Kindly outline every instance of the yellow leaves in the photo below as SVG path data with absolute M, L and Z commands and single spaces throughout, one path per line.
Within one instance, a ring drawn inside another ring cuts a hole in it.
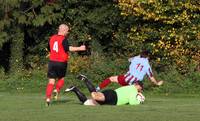
M 197 52 L 199 46 L 195 45 L 200 38 L 200 25 L 198 24 L 199 18 L 199 14 L 200 8 L 198 4 L 188 1 L 187 3 L 183 2 L 176 1 L 176 5 L 174 1 L 167 1 L 164 6 L 163 1 L 153 0 L 146 0 L 142 1 L 132 0 L 134 1 L 128 0 L 119 0 L 119 5 L 122 10 L 123 15 L 129 16 L 132 15 L 137 19 L 143 19 L 146 23 L 140 23 L 140 28 L 141 29 L 137 30 L 137 24 L 134 24 L 134 26 L 128 34 L 129 39 L 134 43 L 141 44 L 145 44 L 149 42 L 149 40 L 153 40 L 150 45 L 153 49 L 152 52 L 154 56 L 158 55 L 163 57 L 160 59 L 156 59 L 157 62 L 161 61 L 167 58 L 181 66 L 184 66 L 190 58 L 200 61 L 200 52 Z M 156 37 L 153 36 L 156 35 Z
M 92 38 L 90 34 L 86 34 L 85 36 L 87 36 L 85 38 L 89 40 L 93 39 Z
M 141 10 L 141 9 L 137 7 L 136 7 L 132 9 L 135 11 L 138 12 L 142 11 Z
M 198 32 L 197 35 L 197 39 L 199 39 L 200 41 L 200 32 Z
M 83 69 L 84 68 L 89 68 L 90 64 L 90 59 L 87 57 L 73 57 L 73 55 L 70 59 L 70 66 L 69 71 L 72 73 L 76 73 Z
M 138 27 L 132 27 L 131 30 L 131 32 L 136 32 L 137 28 Z
M 121 16 L 122 15 L 128 16 L 126 15 L 132 15 L 139 16 L 140 14 L 144 14 L 145 15 L 146 14 L 145 10 L 141 7 L 140 6 L 140 2 L 139 2 L 136 0 L 119 0 L 118 5 L 121 10 L 122 10 L 121 14 L 122 12 Z
M 160 58 L 157 58 L 156 61 L 159 62 L 160 62 Z
M 159 40 L 157 45 L 158 45 L 159 48 L 161 48 L 166 44 L 161 40 Z
M 130 14 L 124 13 L 122 11 L 121 15 L 124 16 L 128 16 Z
M 119 0 L 118 5 L 120 6 L 118 7 L 122 9 L 122 15 L 128 16 L 129 15 L 139 16 L 143 18 L 145 20 L 149 20 L 160 21 L 166 24 L 172 25 L 178 23 L 184 26 L 188 24 L 192 23 L 192 18 L 194 18 L 198 19 L 198 11 L 200 11 L 200 7 L 198 5 L 190 3 L 190 2 L 185 3 L 179 2 L 175 4 L 174 5 L 174 1 L 168 2 L 168 4 L 164 6 L 162 3 L 162 1 L 152 0 L 146 0 L 142 1 L 134 0 Z M 191 14 L 191 12 L 194 12 L 194 14 Z
M 173 31 L 173 33 L 169 33 L 171 34 L 168 36 L 173 37 L 176 35 Z
M 155 3 L 155 0 L 148 0 L 148 1 L 150 4 Z
M 154 53 L 156 53 L 160 51 L 158 49 L 154 49 Z

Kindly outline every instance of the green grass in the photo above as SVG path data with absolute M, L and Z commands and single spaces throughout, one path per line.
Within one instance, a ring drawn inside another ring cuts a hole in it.
M 0 121 L 200 121 L 200 96 L 186 95 L 174 95 L 170 96 L 158 95 L 146 95 L 146 101 L 144 104 L 137 106 L 131 106 L 127 105 L 123 106 L 85 106 L 81 105 L 74 95 L 70 94 L 62 95 L 60 101 L 55 102 L 49 107 L 45 107 L 44 98 L 43 94 L 31 94 L 13 93 L 15 94 L 7 93 L 0 93 Z

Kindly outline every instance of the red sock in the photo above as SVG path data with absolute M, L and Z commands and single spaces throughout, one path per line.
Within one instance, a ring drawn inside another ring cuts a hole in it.
M 46 92 L 46 98 L 51 98 L 51 95 L 53 91 L 54 85 L 54 84 L 49 83 L 48 85 L 47 83 Z
M 102 89 L 104 88 L 111 83 L 111 81 L 108 77 L 108 79 L 106 79 L 102 82 L 101 82 L 99 86 L 101 90 Z
M 57 92 L 60 92 L 60 90 L 64 85 L 64 81 L 65 80 L 61 79 L 57 81 L 59 82 L 56 83 L 56 88 Z

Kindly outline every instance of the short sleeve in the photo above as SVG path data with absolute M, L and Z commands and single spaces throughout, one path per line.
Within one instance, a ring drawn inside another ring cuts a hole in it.
M 132 57 L 127 60 L 130 62 L 135 58 L 133 57 Z
M 47 50 L 50 51 L 50 43 L 48 41 Z
M 64 39 L 62 43 L 63 47 L 65 51 L 65 52 L 69 51 L 69 47 L 68 40 L 66 39 Z

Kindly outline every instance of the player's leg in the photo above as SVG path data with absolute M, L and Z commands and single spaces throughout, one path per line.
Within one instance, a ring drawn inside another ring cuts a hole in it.
M 86 105 L 95 106 L 100 104 L 95 100 L 93 99 L 88 99 L 82 104 Z
M 48 65 L 48 69 L 47 76 L 49 80 L 49 81 L 46 88 L 46 101 L 49 106 L 50 100 L 51 102 L 51 97 L 54 87 L 55 82 L 57 77 L 57 66 L 55 62 L 49 61 Z
M 66 74 L 67 63 L 59 62 L 56 63 L 56 69 L 55 67 L 56 71 L 56 77 L 58 77 L 58 80 L 55 86 L 55 88 L 53 92 L 54 92 L 54 99 L 57 100 L 58 98 L 59 93 L 62 88 L 64 85 L 64 78 Z
M 126 76 L 124 75 L 120 75 L 117 77 L 118 83 L 118 84 L 122 86 L 126 86 L 129 85 L 126 81 Z
M 118 83 L 118 76 L 112 76 L 102 81 L 97 88 L 97 90 L 103 89 L 104 88 L 108 86 L 111 82 Z
M 60 78 L 59 78 L 56 84 L 55 88 L 58 93 L 59 93 L 61 89 L 64 85 L 64 77 Z
M 92 98 L 98 102 L 98 103 L 102 105 L 105 104 L 112 105 L 116 105 L 117 103 L 117 94 L 114 90 L 110 89 L 106 89 L 108 90 L 104 90 L 101 92 L 92 92 L 91 94 Z
M 88 81 L 88 78 L 84 75 L 80 74 L 77 78 L 83 81 L 84 81 L 84 82 L 87 87 L 89 91 L 90 92 L 96 92 L 96 88 L 95 87 L 89 79 Z
M 72 91 L 73 92 L 77 95 L 78 99 L 83 103 L 87 100 L 87 98 L 77 87 L 73 86 L 72 86 L 68 88 L 64 91 L 67 92 Z
M 55 88 L 53 92 L 53 96 L 55 97 L 52 97 L 56 100 L 58 100 L 58 96 L 61 89 L 64 85 L 64 77 L 59 79 L 58 80 L 56 84 Z
M 94 100 L 103 102 L 104 100 L 105 102 L 105 97 L 103 93 L 101 92 L 92 92 L 91 95 Z
M 46 102 L 48 106 L 51 100 L 51 94 L 52 94 L 55 82 L 55 79 L 51 78 L 50 78 L 46 88 Z

